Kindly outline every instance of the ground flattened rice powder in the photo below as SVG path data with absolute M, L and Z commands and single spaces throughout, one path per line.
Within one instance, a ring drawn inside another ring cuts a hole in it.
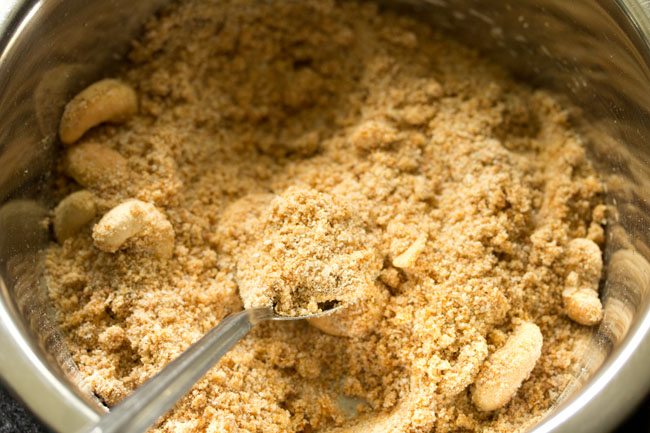
M 566 258 L 570 241 L 602 243 L 603 210 L 600 185 L 564 109 L 548 94 L 513 83 L 505 72 L 415 20 L 378 10 L 372 4 L 328 1 L 277 2 L 188 0 L 168 7 L 149 21 L 119 78 L 137 91 L 139 112 L 124 124 L 93 128 L 74 146 L 103 146 L 126 159 L 119 182 L 101 181 L 102 175 L 79 179 L 95 200 L 96 218 L 79 232 L 50 247 L 46 263 L 50 293 L 71 352 L 90 389 L 107 404 L 113 406 L 228 315 L 247 306 L 276 304 L 291 314 L 318 310 L 318 303 L 339 299 L 351 304 L 347 311 L 322 320 L 262 324 L 225 356 L 153 430 L 163 432 L 312 432 L 385 432 L 517 431 L 542 417 L 568 383 L 591 328 L 569 321 L 561 300 L 569 280 L 574 293 L 586 284 L 580 263 L 597 263 L 589 257 Z M 137 209 L 155 209 L 173 225 L 173 256 L 157 255 L 136 235 L 113 252 L 98 250 L 91 236 L 94 224 L 111 209 L 128 200 Z M 471 398 L 478 374 L 484 384 L 494 382 L 502 347 L 530 347 L 508 339 L 519 329 L 530 329 L 539 349 L 538 327 L 543 337 L 542 351 L 530 374 L 506 405 L 496 410 L 479 410 Z M 59 199 L 81 188 L 63 173 L 57 181 Z

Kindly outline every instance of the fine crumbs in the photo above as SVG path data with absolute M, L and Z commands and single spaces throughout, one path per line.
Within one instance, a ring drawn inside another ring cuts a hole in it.
M 147 23 L 120 74 L 95 82 L 68 102 L 58 131 L 63 147 L 54 182 L 58 203 L 50 217 L 57 242 L 50 245 L 46 264 L 49 292 L 69 348 L 89 390 L 110 407 L 116 404 L 228 315 L 244 308 L 273 306 L 280 315 L 309 314 L 340 303 L 342 310 L 307 321 L 262 324 L 226 355 L 154 429 L 158 432 L 518 432 L 543 417 L 570 382 L 593 328 L 603 317 L 598 287 L 602 271 L 605 214 L 601 186 L 565 110 L 549 94 L 514 83 L 504 71 L 414 19 L 382 11 L 367 3 L 324 1 L 187 0 L 167 7 Z

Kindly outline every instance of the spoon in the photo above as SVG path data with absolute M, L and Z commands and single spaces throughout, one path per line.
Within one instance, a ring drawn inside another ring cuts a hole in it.
M 298 316 L 283 316 L 276 313 L 273 307 L 249 309 L 228 316 L 158 373 L 147 381 L 103 416 L 98 423 L 88 428 L 86 433 L 144 433 L 157 420 L 175 405 L 206 372 L 256 325 L 261 322 L 269 320 L 299 320 L 320 317 L 340 310 L 340 305 L 315 314 Z

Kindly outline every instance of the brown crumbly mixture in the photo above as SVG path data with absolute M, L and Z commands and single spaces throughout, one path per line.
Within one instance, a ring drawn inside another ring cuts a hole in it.
M 235 278 L 245 308 L 274 306 L 277 313 L 293 316 L 313 314 L 338 305 L 350 305 L 369 297 L 382 266 L 382 258 L 377 250 L 378 240 L 355 214 L 351 203 L 341 203 L 333 196 L 310 188 L 290 187 L 275 198 L 268 193 L 270 203 L 262 209 L 258 199 L 252 201 L 247 196 L 228 207 L 231 213 L 235 208 L 235 217 L 221 219 L 218 232 L 225 241 L 223 247 L 225 253 L 231 253 L 236 257 Z M 258 222 L 251 218 L 250 237 L 228 236 L 240 227 L 242 207 L 252 206 L 251 212 L 261 212 L 262 216 Z
M 372 5 L 318 0 L 296 2 L 210 1 L 188 0 L 170 7 L 151 20 L 130 54 L 130 65 L 120 78 L 134 86 L 140 99 L 140 113 L 125 124 L 97 127 L 83 138 L 114 149 L 127 159 L 130 181 L 90 189 L 98 198 L 98 216 L 130 197 L 153 203 L 166 213 L 176 232 L 174 256 L 168 261 L 153 258 L 131 241 L 115 254 L 101 252 L 92 245 L 91 226 L 48 251 L 49 289 L 71 351 L 91 390 L 112 406 L 184 350 L 228 314 L 243 308 L 237 290 L 260 279 L 283 290 L 298 290 L 318 281 L 333 290 L 350 283 L 373 298 L 372 315 L 359 309 L 349 321 L 356 337 L 332 336 L 305 322 L 266 323 L 258 327 L 216 365 L 154 430 L 159 432 L 222 431 L 273 432 L 346 431 L 445 432 L 462 431 L 517 432 L 546 413 L 570 380 L 589 329 L 572 323 L 563 313 L 561 295 L 567 271 L 562 258 L 569 240 L 601 233 L 600 185 L 563 110 L 549 95 L 514 84 L 502 70 L 412 19 L 379 12 Z M 478 357 L 497 350 L 522 320 L 536 323 L 543 333 L 542 356 L 510 404 L 495 412 L 482 412 L 473 407 L 470 387 Z M 425 245 L 401 269 L 390 264 L 418 240 Z M 75 188 L 73 181 L 59 178 L 61 197 Z M 256 275 L 269 267 L 272 275 Z

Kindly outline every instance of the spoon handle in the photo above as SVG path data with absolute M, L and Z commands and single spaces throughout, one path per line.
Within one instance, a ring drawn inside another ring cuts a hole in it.
M 245 336 L 260 319 L 256 311 L 245 310 L 227 317 L 157 374 L 147 381 L 100 419 L 96 425 L 88 429 L 87 433 L 143 433 L 157 420 L 175 405 L 205 373 L 240 340 Z

